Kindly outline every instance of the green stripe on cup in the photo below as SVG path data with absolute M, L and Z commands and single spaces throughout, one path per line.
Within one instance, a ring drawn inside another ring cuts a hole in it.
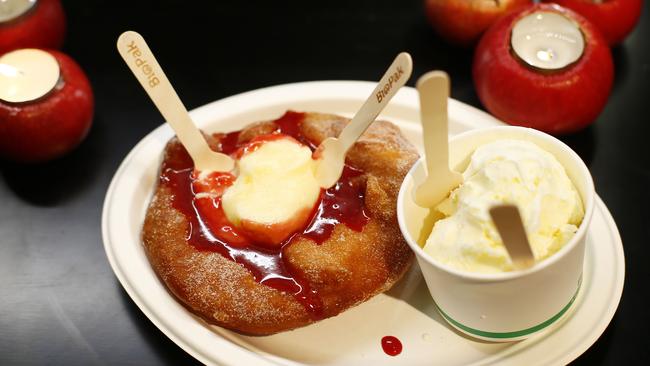
M 576 292 L 567 305 L 558 312 L 558 313 L 547 320 L 535 326 L 523 330 L 510 332 L 491 332 L 475 329 L 462 324 L 452 318 L 448 315 L 436 304 L 436 307 L 446 320 L 458 328 L 470 334 L 486 338 L 501 339 L 517 338 L 531 334 L 546 328 L 564 315 L 574 302 L 577 296 L 581 286 L 582 278 L 580 278 Z

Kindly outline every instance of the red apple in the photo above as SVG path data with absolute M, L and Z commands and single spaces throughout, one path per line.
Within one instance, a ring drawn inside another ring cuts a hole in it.
M 91 125 L 93 115 L 94 101 L 92 90 L 89 82 L 83 71 L 73 59 L 61 52 L 48 50 L 58 63 L 60 68 L 60 81 L 54 89 L 44 96 L 35 100 L 21 103 L 11 103 L 0 100 L 0 156 L 12 160 L 22 162 L 37 162 L 49 160 L 62 156 L 77 146 L 87 134 Z
M 430 24 L 439 35 L 449 42 L 455 44 L 463 46 L 468 46 L 473 44 L 478 40 L 480 36 L 496 19 L 518 7 L 531 4 L 533 0 L 425 0 L 425 10 Z
M 38 0 L 34 7 L 16 18 L 4 22 L 0 22 L 0 55 L 14 49 L 27 48 L 46 48 L 59 49 L 63 44 L 65 32 L 65 15 L 60 0 Z
M 582 129 L 594 121 L 606 103 L 612 86 L 614 69 L 610 50 L 607 43 L 596 27 L 579 14 L 556 5 L 548 4 L 538 4 L 507 15 L 495 23 L 482 38 L 475 53 L 473 68 L 474 83 L 479 97 L 485 108 L 498 118 L 510 124 L 530 127 L 554 134 L 570 133 Z M 516 24 L 528 15 L 540 11 L 560 14 L 567 18 L 572 27 L 578 26 L 584 40 L 584 48 L 579 58 L 574 62 L 562 68 L 554 70 L 545 70 L 533 67 L 518 57 L 511 43 L 511 35 Z
M 615 45 L 621 43 L 634 28 L 639 19 L 643 5 L 643 0 L 553 0 L 553 2 L 570 9 L 582 15 L 599 28 L 603 35 L 610 45 Z

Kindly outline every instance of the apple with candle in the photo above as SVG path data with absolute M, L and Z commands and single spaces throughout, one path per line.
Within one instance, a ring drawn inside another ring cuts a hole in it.
M 0 158 L 23 162 L 38 162 L 50 160 L 62 156 L 77 146 L 88 133 L 93 117 L 94 100 L 90 83 L 82 70 L 72 58 L 58 51 L 34 49 L 23 49 L 10 52 L 0 56 Z
M 643 0 L 555 0 L 551 1 L 545 0 L 547 2 L 552 2 L 574 11 L 582 15 L 599 28 L 601 32 L 610 45 L 615 45 L 621 43 L 634 28 L 639 20 L 643 6 Z
M 48 48 L 59 49 L 63 44 L 65 32 L 65 15 L 60 0 L 0 0 L 0 54 L 19 48 Z
M 553 134 L 562 134 L 578 131 L 594 121 L 606 103 L 612 87 L 614 70 L 611 53 L 607 43 L 597 28 L 579 14 L 554 4 L 537 4 L 507 15 L 495 23 L 482 38 L 475 52 L 473 67 L 474 82 L 479 98 L 488 111 L 507 123 L 535 128 Z
M 425 0 L 425 11 L 430 24 L 439 35 L 450 43 L 465 46 L 469 46 L 475 43 L 484 31 L 500 17 L 509 12 L 519 7 L 531 4 L 533 0 Z

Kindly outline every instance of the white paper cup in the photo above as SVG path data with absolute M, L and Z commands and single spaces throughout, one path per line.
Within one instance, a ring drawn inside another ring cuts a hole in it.
M 557 253 L 526 270 L 491 274 L 465 272 L 437 262 L 422 249 L 417 241 L 429 210 L 418 206 L 412 200 L 412 190 L 415 182 L 420 182 L 424 176 L 424 166 L 419 159 L 404 180 L 398 196 L 397 207 L 399 226 L 408 244 L 414 252 L 430 292 L 440 312 L 447 322 L 460 331 L 472 337 L 490 341 L 512 341 L 524 339 L 558 322 L 570 309 L 579 291 L 582 277 L 586 233 L 592 217 L 595 193 L 592 178 L 588 169 L 578 155 L 562 142 L 547 134 L 528 128 L 508 126 L 468 131 L 450 139 L 450 166 L 461 173 L 469 163 L 469 159 L 477 147 L 500 139 L 515 139 L 531 141 L 555 156 L 563 166 L 581 197 L 585 212 L 583 220 L 575 235 Z

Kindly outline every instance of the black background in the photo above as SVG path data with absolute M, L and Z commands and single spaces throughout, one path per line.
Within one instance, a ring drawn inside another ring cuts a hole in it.
M 94 124 L 88 137 L 74 153 L 53 162 L 30 167 L 0 162 L 0 364 L 191 364 L 197 362 L 164 336 L 135 306 L 114 276 L 105 257 L 100 230 L 101 207 L 110 179 L 129 150 L 143 137 L 163 121 L 115 50 L 115 42 L 120 32 L 133 28 L 144 35 L 188 109 L 234 94 L 271 85 L 313 80 L 375 80 L 398 52 L 406 49 L 415 59 L 411 87 L 418 76 L 431 69 L 444 69 L 452 76 L 452 97 L 480 108 L 470 74 L 472 51 L 454 48 L 439 40 L 429 27 L 424 16 L 421 0 L 293 1 L 63 1 L 69 22 L 64 50 L 84 68 L 94 88 L 96 103 Z M 637 362 L 650 356 L 647 329 L 650 319 L 644 299 L 649 271 L 650 160 L 647 119 L 650 114 L 650 55 L 648 37 L 650 18 L 647 4 L 638 27 L 623 45 L 613 50 L 617 76 L 612 95 L 598 120 L 583 132 L 563 138 L 585 159 L 594 177 L 596 189 L 613 214 L 623 238 L 627 268 L 625 287 L 618 311 L 603 336 L 575 363 L 612 365 Z

